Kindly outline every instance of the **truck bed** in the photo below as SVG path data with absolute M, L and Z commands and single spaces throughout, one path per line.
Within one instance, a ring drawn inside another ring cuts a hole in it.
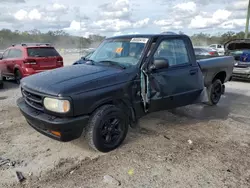
M 232 73 L 234 65 L 234 57 L 230 56 L 224 56 L 222 57 L 217 57 L 205 59 L 202 59 L 197 61 L 201 68 L 202 72 L 204 76 L 204 82 L 205 86 L 209 86 L 213 80 L 216 75 L 220 73 L 221 74 L 225 74 L 225 81 L 223 82 L 227 82 L 230 78 L 232 75 Z

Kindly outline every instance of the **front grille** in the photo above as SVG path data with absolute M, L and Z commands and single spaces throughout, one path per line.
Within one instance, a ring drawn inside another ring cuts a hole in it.
M 43 103 L 43 97 L 39 95 L 33 93 L 22 88 L 21 91 L 26 103 L 33 108 L 38 109 L 36 110 L 42 111 L 44 110 Z

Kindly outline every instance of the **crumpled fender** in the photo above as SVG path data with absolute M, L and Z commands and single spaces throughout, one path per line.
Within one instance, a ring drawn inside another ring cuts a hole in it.
M 140 80 L 141 78 L 141 95 L 144 108 L 144 111 L 147 112 L 148 112 L 148 107 L 150 102 L 150 98 L 149 83 L 149 79 L 148 75 L 145 71 L 141 69 Z

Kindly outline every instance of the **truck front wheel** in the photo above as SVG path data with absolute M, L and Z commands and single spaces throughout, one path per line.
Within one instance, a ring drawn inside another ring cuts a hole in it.
M 86 138 L 90 146 L 91 147 L 95 150 L 102 152 L 108 152 L 115 149 L 121 145 L 125 138 L 127 134 L 128 130 L 128 119 L 123 111 L 119 108 L 113 105 L 104 105 L 95 111 L 91 117 L 89 121 L 89 125 L 87 127 L 86 134 Z
M 207 88 L 208 96 L 208 100 L 207 104 L 210 105 L 216 105 L 219 101 L 223 92 L 223 86 L 221 80 L 217 79 Z

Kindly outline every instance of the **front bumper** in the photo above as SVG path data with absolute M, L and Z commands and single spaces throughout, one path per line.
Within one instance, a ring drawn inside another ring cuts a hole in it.
M 240 68 L 234 67 L 232 75 L 234 78 L 250 79 L 250 68 Z
M 70 141 L 76 139 L 80 137 L 83 131 L 83 128 L 87 125 L 89 118 L 89 116 L 85 116 L 65 118 L 57 117 L 43 113 L 43 112 L 36 110 L 26 104 L 23 98 L 20 98 L 17 100 L 17 104 L 21 112 L 24 116 L 25 117 L 27 122 L 35 129 L 39 132 L 51 138 L 56 139 L 56 140 L 65 142 Z M 59 132 L 60 136 L 56 135 L 52 133 L 54 131 Z

